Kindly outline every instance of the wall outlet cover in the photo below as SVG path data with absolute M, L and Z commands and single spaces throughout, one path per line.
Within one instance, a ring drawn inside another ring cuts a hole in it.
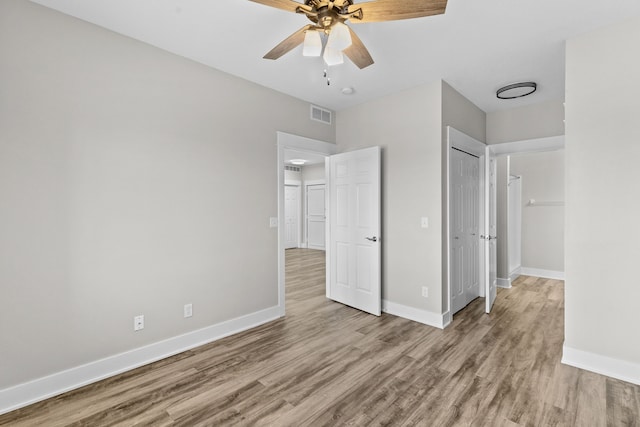
M 134 331 L 138 331 L 144 329 L 144 315 L 139 315 L 134 317 Z

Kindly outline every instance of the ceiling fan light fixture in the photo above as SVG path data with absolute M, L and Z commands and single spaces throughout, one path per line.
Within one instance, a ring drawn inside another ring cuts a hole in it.
M 315 30 L 306 30 L 303 48 L 303 56 L 308 57 L 320 57 L 322 50 L 322 42 L 321 37 L 319 32 Z
M 330 49 L 335 50 L 340 52 L 348 47 L 352 45 L 352 41 L 349 28 L 343 23 L 339 22 L 332 26 L 327 42 L 327 45 Z
M 323 59 L 328 66 L 341 65 L 344 61 L 343 55 L 341 51 L 330 48 L 328 43 L 324 50 Z

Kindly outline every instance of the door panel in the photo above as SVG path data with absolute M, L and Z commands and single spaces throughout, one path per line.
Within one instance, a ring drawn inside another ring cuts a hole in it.
M 327 296 L 334 300 L 379 316 L 381 311 L 380 255 L 381 251 L 380 234 L 381 225 L 380 212 L 380 147 L 371 148 L 330 156 L 327 160 L 329 173 L 328 182 L 329 217 L 327 247 Z
M 285 190 L 284 194 L 285 198 L 284 214 L 285 218 L 285 249 L 294 248 L 298 247 L 299 243 L 299 212 L 300 208 L 299 199 L 300 186 L 285 185 Z
M 480 189 L 479 158 L 456 149 L 451 149 L 450 164 L 450 186 L 451 190 L 450 203 L 450 235 L 451 295 L 451 311 L 453 315 L 480 295 L 479 285 L 480 281 L 479 272 L 480 263 L 479 244 L 479 217 Z
M 325 227 L 325 184 L 318 184 L 316 185 L 310 185 L 306 186 L 307 190 L 307 242 L 308 248 L 325 250 L 325 236 L 326 232 Z
M 486 305 L 485 309 L 486 313 L 490 313 L 497 295 L 497 247 L 496 243 L 497 237 L 497 206 L 496 199 L 497 189 L 496 160 L 495 155 L 491 153 L 490 147 L 486 147 L 486 172 L 485 217 L 486 222 L 485 227 L 485 249 L 487 252 L 485 269 L 486 275 L 485 281 L 486 285 Z

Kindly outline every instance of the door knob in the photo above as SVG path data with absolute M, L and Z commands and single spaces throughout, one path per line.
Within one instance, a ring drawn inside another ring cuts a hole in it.
M 373 242 L 377 242 L 377 237 L 375 236 L 371 237 L 364 237 L 368 240 Z

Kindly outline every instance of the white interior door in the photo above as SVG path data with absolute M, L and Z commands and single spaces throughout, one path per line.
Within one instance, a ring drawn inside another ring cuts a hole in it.
M 497 237 L 497 205 L 496 201 L 497 183 L 497 177 L 496 168 L 497 164 L 495 156 L 487 146 L 485 159 L 486 163 L 485 171 L 486 175 L 485 198 L 485 232 L 483 236 L 485 244 L 485 259 L 486 309 L 486 313 L 490 313 L 496 298 L 497 290 L 497 247 L 496 243 Z
M 331 299 L 378 316 L 381 312 L 381 255 L 380 162 L 380 147 L 373 147 L 365 149 L 334 155 L 327 158 L 327 169 L 328 201 L 329 217 L 327 257 L 327 296 Z
M 480 163 L 477 157 L 452 147 L 450 155 L 450 180 L 451 190 L 450 221 L 451 301 L 452 315 L 460 310 L 480 295 L 480 223 L 479 219 L 480 199 Z
M 299 201 L 300 186 L 285 185 L 284 199 L 285 197 L 284 210 L 285 230 L 284 234 L 285 242 L 285 249 L 293 248 L 297 248 L 299 244 L 299 212 L 300 208 Z
M 316 185 L 306 185 L 307 235 L 307 240 L 308 248 L 313 249 L 324 250 L 326 233 L 325 224 L 325 184 L 318 184 Z

